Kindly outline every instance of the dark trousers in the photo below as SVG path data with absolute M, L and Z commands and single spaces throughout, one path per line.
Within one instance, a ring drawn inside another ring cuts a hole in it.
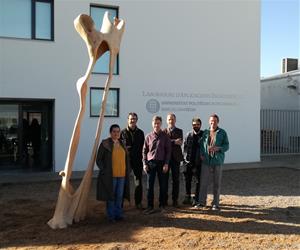
M 148 203 L 148 207 L 154 207 L 154 187 L 156 175 L 157 173 L 159 184 L 159 206 L 165 206 L 166 184 L 166 173 L 163 173 L 163 168 L 164 162 L 162 161 L 151 161 L 151 165 L 147 174 L 147 181 L 148 187 L 147 197 Z
M 195 196 L 195 200 L 198 201 L 200 188 L 201 167 L 201 165 L 197 166 L 196 166 L 191 163 L 186 166 L 186 170 L 184 174 L 185 178 L 186 196 L 190 196 L 191 194 L 191 189 L 193 176 L 194 176 L 196 181 Z
M 179 188 L 180 166 L 180 162 L 179 162 L 172 160 L 169 163 L 169 169 L 167 173 L 166 174 L 166 203 L 167 205 L 168 197 L 168 187 L 169 173 L 171 170 L 172 176 L 172 198 L 173 202 L 178 200 L 179 192 Z
M 142 182 L 142 173 L 137 175 L 134 174 L 134 181 L 135 189 L 134 193 L 135 205 L 137 205 L 141 204 L 142 200 L 143 191 Z

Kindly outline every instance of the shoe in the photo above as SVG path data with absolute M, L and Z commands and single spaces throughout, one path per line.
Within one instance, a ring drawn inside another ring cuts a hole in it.
M 215 205 L 212 205 L 212 209 L 211 207 L 212 211 L 220 211 L 220 210 L 219 206 Z
M 117 221 L 113 218 L 108 218 L 108 221 L 111 223 L 115 223 Z
M 143 210 L 143 207 L 141 203 L 140 204 L 136 204 L 136 209 L 141 210 Z
M 199 203 L 197 200 L 193 199 L 192 204 L 191 204 L 193 207 Z
M 178 208 L 178 202 L 174 200 L 172 204 L 173 207 Z
M 205 208 L 205 205 L 199 203 L 193 206 L 194 208 L 203 209 Z
M 146 215 L 152 214 L 156 211 L 152 208 L 154 207 L 148 207 L 144 212 L 145 216 Z
M 117 217 L 116 216 L 115 221 L 123 221 L 124 219 L 124 217 Z
M 160 211 L 161 213 L 165 213 L 167 211 L 165 207 L 166 206 L 160 206 Z
M 186 205 L 191 205 L 192 204 L 191 199 L 191 197 L 187 195 L 186 194 L 185 198 L 182 203 Z

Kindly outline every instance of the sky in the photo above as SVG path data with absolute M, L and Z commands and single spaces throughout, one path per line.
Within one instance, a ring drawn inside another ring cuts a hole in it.
M 262 0 L 261 3 L 261 77 L 266 77 L 281 74 L 281 64 L 283 58 L 296 58 L 300 59 L 300 0 Z

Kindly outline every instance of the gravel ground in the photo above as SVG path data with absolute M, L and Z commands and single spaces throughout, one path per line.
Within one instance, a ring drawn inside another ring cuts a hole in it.
M 144 215 L 132 205 L 125 203 L 125 221 L 111 224 L 106 221 L 104 210 L 104 203 L 95 200 L 95 181 L 94 181 L 89 204 L 89 213 L 86 220 L 62 230 L 52 230 L 45 224 L 53 215 L 60 183 L 56 181 L 38 183 L 8 184 L 0 184 L 0 248 L 11 249 L 66 249 L 70 250 L 81 249 L 203 249 L 300 249 L 300 170 L 285 168 L 268 168 L 264 169 L 232 170 L 223 172 L 221 203 L 221 212 L 214 212 L 209 209 L 201 210 L 182 205 L 178 208 L 169 207 L 165 213 L 158 212 L 151 215 Z M 181 191 L 181 201 L 184 196 L 182 184 Z M 209 194 L 209 201 L 213 198 Z

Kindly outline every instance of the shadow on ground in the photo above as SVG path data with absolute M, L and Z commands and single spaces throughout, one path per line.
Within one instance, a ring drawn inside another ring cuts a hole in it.
M 59 182 L 26 184 L 6 184 L 1 186 L 0 193 L 1 200 L 0 205 L 1 209 L 0 214 L 0 248 L 15 247 L 53 246 L 58 247 L 76 244 L 98 244 L 114 242 L 136 242 L 141 238 L 146 241 L 148 236 L 153 238 L 157 236 L 157 230 L 167 230 L 163 233 L 172 232 L 176 235 L 176 230 L 189 232 L 210 233 L 225 233 L 230 235 L 238 233 L 253 235 L 284 235 L 288 237 L 292 235 L 300 236 L 300 205 L 293 205 L 283 204 L 279 207 L 270 207 L 266 204 L 253 205 L 245 203 L 243 197 L 254 196 L 258 198 L 274 195 L 274 199 L 281 199 L 280 196 L 292 196 L 299 200 L 299 170 L 279 168 L 275 169 L 268 169 L 234 170 L 224 172 L 223 183 L 223 193 L 227 195 L 235 195 L 233 199 L 224 199 L 220 213 L 209 210 L 197 210 L 187 207 L 182 207 L 175 209 L 171 208 L 165 213 L 158 212 L 151 215 L 143 215 L 142 211 L 135 209 L 125 204 L 126 221 L 113 224 L 107 222 L 105 218 L 104 204 L 91 199 L 90 204 L 90 212 L 86 220 L 62 230 L 52 230 L 46 224 L 53 214 L 60 183 Z M 95 195 L 93 190 L 91 197 Z M 180 198 L 183 198 L 183 191 Z

